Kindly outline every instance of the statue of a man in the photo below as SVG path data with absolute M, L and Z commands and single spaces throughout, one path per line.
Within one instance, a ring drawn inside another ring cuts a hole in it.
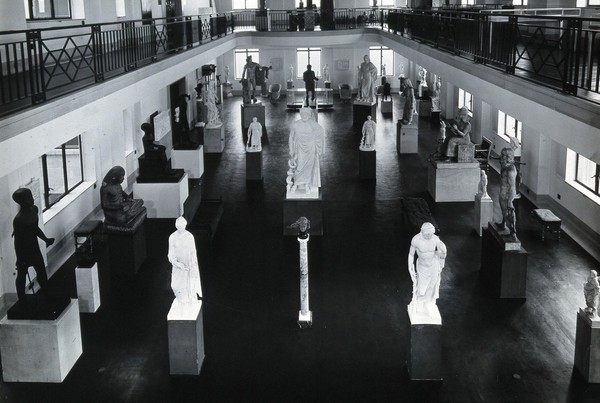
M 402 120 L 401 120 L 403 124 L 412 124 L 413 117 L 416 112 L 416 104 L 414 90 L 412 82 L 409 78 L 405 77 L 401 77 L 400 83 L 400 87 L 401 93 L 404 98 L 404 103 Z
M 18 299 L 22 299 L 25 295 L 26 278 L 29 267 L 34 267 L 38 284 L 43 289 L 47 283 L 47 275 L 44 260 L 37 239 L 40 238 L 45 242 L 47 247 L 51 246 L 54 242 L 54 238 L 48 238 L 38 225 L 38 209 L 35 205 L 33 196 L 31 190 L 27 188 L 19 188 L 13 193 L 12 198 L 21 207 L 13 221 L 13 230 L 14 244 L 16 256 L 16 268 L 17 274 L 15 282 Z
M 374 151 L 375 149 L 376 122 L 371 119 L 373 118 L 369 115 L 363 125 L 362 130 L 362 136 L 361 143 L 359 147 L 360 151 Z
M 130 227 L 138 216 L 146 213 L 146 209 L 143 205 L 143 200 L 131 198 L 128 194 L 123 191 L 121 185 L 124 180 L 125 170 L 120 166 L 115 166 L 108 171 L 104 178 L 100 189 L 101 203 L 104 213 L 106 224 L 109 224 L 120 227 Z
M 172 266 L 171 287 L 175 296 L 176 303 L 184 305 L 198 303 L 198 296 L 202 298 L 202 293 L 195 241 L 193 234 L 186 230 L 187 222 L 182 216 L 175 220 L 176 231 L 169 236 L 168 247 L 168 259 Z
M 359 101 L 364 102 L 373 102 L 375 99 L 375 85 L 377 77 L 377 69 L 374 64 L 370 62 L 370 59 L 368 55 L 364 55 L 363 62 L 360 66 L 358 71 L 359 77 Z
M 258 122 L 257 117 L 253 117 L 247 132 L 248 140 L 247 138 L 246 152 L 258 152 L 262 150 L 261 140 L 262 134 L 262 126 L 260 122 Z
M 586 305 L 584 312 L 591 318 L 596 318 L 599 299 L 600 289 L 600 284 L 598 280 L 597 272 L 595 270 L 591 270 L 586 282 L 584 285 L 584 294 Z
M 500 229 L 504 230 L 508 225 L 508 229 L 512 238 L 516 240 L 516 222 L 515 211 L 513 203 L 516 195 L 516 184 L 517 170 L 514 163 L 514 151 L 510 148 L 505 148 L 501 150 L 500 159 L 501 170 L 500 177 L 500 185 L 499 202 L 502 215 L 502 222 L 497 224 Z
M 468 108 L 463 106 L 459 111 L 458 122 L 452 126 L 454 135 L 448 139 L 448 142 L 446 150 L 446 155 L 448 159 L 457 156 L 457 146 L 462 145 L 471 144 L 470 132 L 471 134 L 471 126 L 470 121 L 469 112 Z
M 435 234 L 435 227 L 430 223 L 426 222 L 422 226 L 419 234 L 415 235 L 412 239 L 408 257 L 408 268 L 413 284 L 413 297 L 409 307 L 414 313 L 418 312 L 430 314 L 439 296 L 439 292 L 441 272 L 444 267 L 447 250 L 445 245 Z M 416 264 L 415 266 L 415 251 L 417 255 Z
M 290 158 L 289 162 L 290 170 L 288 170 L 288 188 L 289 192 L 295 192 L 303 188 L 307 194 L 321 186 L 320 169 L 320 158 L 324 151 L 324 139 L 325 135 L 324 130 L 312 117 L 312 110 L 309 108 L 300 108 L 300 114 L 301 118 L 293 123 L 289 137 L 289 150 Z
M 248 56 L 246 60 L 246 64 L 243 69 L 242 79 L 247 78 L 249 87 L 251 88 L 251 94 L 252 104 L 257 102 L 255 95 L 256 87 L 257 86 L 256 79 L 256 69 L 260 65 L 257 63 L 252 61 L 252 56 Z

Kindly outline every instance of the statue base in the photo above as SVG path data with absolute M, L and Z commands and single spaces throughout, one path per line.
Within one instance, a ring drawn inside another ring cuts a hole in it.
M 433 305 L 430 309 L 430 314 L 420 314 L 415 312 L 411 304 L 407 308 L 409 323 L 409 347 L 407 365 L 409 376 L 411 380 L 442 380 L 442 321 L 437 306 Z
M 183 169 L 190 179 L 194 179 L 201 178 L 204 171 L 204 165 L 203 146 L 201 145 L 193 149 L 186 150 L 182 149 L 174 149 L 171 153 L 173 167 Z
M 487 229 L 483 230 L 481 257 L 481 274 L 487 281 L 494 291 L 497 297 L 501 298 L 526 299 L 527 260 L 528 254 L 526 250 L 522 248 L 520 242 L 508 240 L 506 236 L 499 233 L 494 223 L 490 222 Z
M 4 382 L 32 382 L 59 383 L 63 381 L 82 353 L 82 344 L 79 311 L 77 300 L 72 299 L 66 307 L 55 320 L 17 320 L 9 319 L 5 316 L 0 322 L 0 353 L 2 365 L 2 377 Z
M 410 124 L 402 124 L 400 119 L 397 122 L 397 131 L 396 140 L 397 152 L 400 154 L 414 154 L 418 153 L 418 125 L 415 120 Z
M 204 153 L 219 153 L 223 152 L 225 143 L 224 128 L 222 124 L 214 127 L 205 126 L 204 131 L 204 141 L 203 145 L 204 149 Z
M 594 319 L 587 316 L 583 308 L 579 308 L 577 316 L 574 366 L 583 376 L 588 383 L 600 383 L 600 319 L 597 315 Z
M 471 202 L 474 196 L 477 192 L 480 179 L 480 168 L 478 162 L 466 163 L 461 163 L 447 162 L 431 160 L 428 169 L 428 189 L 433 199 L 437 202 L 453 202 L 466 201 Z
M 262 164 L 262 151 L 257 152 L 246 152 L 246 181 L 263 181 Z
M 112 289 L 118 282 L 112 279 L 113 272 L 116 280 L 125 277 L 132 277 L 137 273 L 140 267 L 146 259 L 146 242 L 145 225 L 143 221 L 134 232 L 116 232 L 104 230 L 107 235 L 107 248 L 109 255 L 109 261 L 110 267 L 106 270 L 102 270 L 100 277 L 101 289 Z
M 359 176 L 361 180 L 376 180 L 376 150 L 364 151 L 366 150 L 359 150 Z
M 147 218 L 176 218 L 182 215 L 184 210 L 183 205 L 189 194 L 188 183 L 188 175 L 184 173 L 178 182 L 174 183 L 142 183 L 136 182 L 133 186 L 133 191 L 135 198 L 144 200 L 144 205 L 147 210 Z
M 320 196 L 318 199 L 309 200 L 303 199 L 293 199 L 289 198 L 284 200 L 283 209 L 283 236 L 298 236 L 298 230 L 295 228 L 289 228 L 289 225 L 295 222 L 298 218 L 303 216 L 309 219 L 311 227 L 309 231 L 311 236 L 323 236 L 323 223 L 322 200 Z
M 299 311 L 298 317 L 298 321 L 297 322 L 300 328 L 305 329 L 303 328 L 308 328 L 312 327 L 312 310 L 311 312 L 310 310 L 305 313 L 307 314 L 302 314 L 302 311 Z
M 83 313 L 95 313 L 101 305 L 100 287 L 99 282 L 97 262 L 91 267 L 77 267 L 75 270 L 77 294 L 78 297 L 79 311 Z
M 203 321 L 202 310 L 202 301 L 194 302 L 183 307 L 175 299 L 167 316 L 168 326 L 169 364 L 171 375 L 199 375 L 205 355 L 204 350 Z
M 249 127 L 252 122 L 254 117 L 256 117 L 258 122 L 261 123 L 263 130 L 263 137 L 266 133 L 265 108 L 265 106 L 259 103 L 257 104 L 241 104 L 241 115 L 242 131 L 245 137 Z
M 382 100 L 381 103 L 381 113 L 384 114 L 393 114 L 393 103 L 391 97 L 391 95 L 389 100 Z
M 292 89 L 294 88 L 293 81 L 288 80 L 286 83 L 286 89 Z
M 329 89 L 331 88 L 331 82 L 329 81 L 325 81 L 324 84 L 324 88 Z
M 493 201 L 489 196 L 483 197 L 479 194 L 475 194 L 474 217 L 474 226 L 475 230 L 481 238 L 484 229 L 488 228 L 488 222 L 493 221 Z
M 372 102 L 370 103 L 366 102 L 354 101 L 353 106 L 353 123 L 354 127 L 358 128 L 362 128 L 363 124 L 367 120 L 367 116 L 371 116 L 373 121 L 377 121 L 377 102 Z
M 427 118 L 431 116 L 431 112 L 432 104 L 431 100 L 429 98 L 425 98 L 423 99 L 417 99 L 416 102 L 416 108 L 420 117 Z

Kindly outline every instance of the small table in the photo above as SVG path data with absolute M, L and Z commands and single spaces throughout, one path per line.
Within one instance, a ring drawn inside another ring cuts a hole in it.
M 557 239 L 560 240 L 561 228 L 561 219 L 556 216 L 553 212 L 547 209 L 534 209 L 533 212 L 538 220 L 542 225 L 542 241 L 546 240 L 545 239 L 545 232 L 546 230 L 557 235 Z

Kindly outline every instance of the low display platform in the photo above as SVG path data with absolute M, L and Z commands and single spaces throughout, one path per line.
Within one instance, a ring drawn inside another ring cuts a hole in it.
M 600 383 L 600 318 L 597 316 L 593 318 L 588 317 L 582 308 L 579 308 L 577 315 L 574 366 L 580 372 L 587 382 L 592 383 Z
M 480 177 L 480 168 L 478 162 L 464 163 L 448 162 L 431 160 L 428 169 L 428 190 L 432 197 L 437 202 L 448 202 L 473 201 L 474 194 L 477 194 Z
M 175 183 L 142 183 L 136 182 L 133 186 L 133 193 L 135 198 L 144 200 L 144 205 L 147 209 L 147 218 L 177 218 L 183 214 L 183 204 L 189 195 L 188 184 L 188 175 L 184 173 L 180 180 Z
M 414 154 L 418 153 L 418 119 L 413 119 L 412 124 L 402 124 L 400 119 L 397 122 L 397 129 L 396 142 L 397 152 L 400 154 Z
M 204 157 L 203 146 L 199 145 L 196 149 L 173 149 L 171 155 L 171 161 L 173 168 L 183 169 L 190 179 L 194 179 L 201 178 L 204 171 Z

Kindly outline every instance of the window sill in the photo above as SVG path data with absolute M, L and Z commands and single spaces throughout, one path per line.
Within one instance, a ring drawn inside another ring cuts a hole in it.
M 585 197 L 589 199 L 593 202 L 599 205 L 600 205 L 600 196 L 597 195 L 592 192 L 588 189 L 578 183 L 574 180 L 566 180 L 565 182 L 579 192 Z
M 97 183 L 94 181 L 85 181 L 82 183 L 65 196 L 62 199 L 52 206 L 42 214 L 43 222 L 45 224 L 51 220 L 87 190 L 92 187 Z

